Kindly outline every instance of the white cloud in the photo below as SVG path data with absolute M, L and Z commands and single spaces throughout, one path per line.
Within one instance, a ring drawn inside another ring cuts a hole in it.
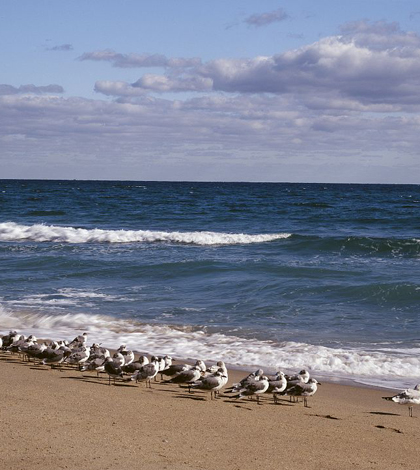
M 352 110 L 356 101 L 360 107 L 371 106 L 374 111 L 378 106 L 393 105 L 395 112 L 404 109 L 411 111 L 414 105 L 420 105 L 420 37 L 414 33 L 401 31 L 396 23 L 360 21 L 343 25 L 340 35 L 323 38 L 312 44 L 272 56 L 263 56 L 246 59 L 221 58 L 204 63 L 197 59 L 170 59 L 163 56 L 141 56 L 137 59 L 110 51 L 92 52 L 100 60 L 107 60 L 114 64 L 151 64 L 164 66 L 166 71 L 161 75 L 144 74 L 131 86 L 137 90 L 130 90 L 130 84 L 125 85 L 121 96 L 140 94 L 139 90 L 159 92 L 206 92 L 296 94 L 302 97 L 322 96 L 325 103 L 330 95 L 331 100 L 351 103 Z M 119 95 L 115 90 L 108 94 Z
M 315 175 L 317 180 L 342 180 L 344 168 L 352 181 L 413 181 L 420 172 L 418 157 L 420 125 L 420 40 L 414 33 L 401 31 L 396 24 L 358 22 L 342 26 L 340 35 L 325 38 L 301 48 L 275 55 L 241 59 L 221 58 L 204 63 L 197 59 L 174 59 L 156 55 L 141 56 L 120 54 L 113 51 L 97 51 L 82 60 L 104 60 L 118 67 L 163 66 L 164 74 L 143 74 L 133 83 L 111 80 L 98 80 L 94 86 L 97 92 L 112 98 L 96 99 L 64 98 L 54 94 L 63 92 L 59 84 L 44 87 L 0 85 L 0 169 L 7 170 L 9 176 L 21 176 L 30 166 L 27 154 L 33 163 L 31 177 L 44 177 L 36 172 L 48 167 L 51 177 L 143 178 L 148 179 L 224 179 L 297 180 Z M 365 164 L 368 159 L 378 162 L 376 166 Z M 174 100 L 170 92 L 183 92 Z

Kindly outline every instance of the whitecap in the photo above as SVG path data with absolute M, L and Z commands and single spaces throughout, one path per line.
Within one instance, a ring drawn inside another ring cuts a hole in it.
M 35 224 L 30 226 L 18 224 L 13 222 L 0 223 L 0 241 L 8 242 L 13 241 L 52 242 L 69 243 L 139 243 L 154 243 L 161 242 L 199 245 L 204 246 L 245 244 L 269 242 L 290 237 L 290 233 L 260 234 L 227 233 L 206 231 L 186 232 L 175 231 L 171 232 L 144 230 L 120 230 L 90 229 L 39 224 Z

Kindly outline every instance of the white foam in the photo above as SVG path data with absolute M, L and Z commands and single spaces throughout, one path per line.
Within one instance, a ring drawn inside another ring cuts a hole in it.
M 403 388 L 412 385 L 420 375 L 420 349 L 411 348 L 408 352 L 394 351 L 365 351 L 358 349 L 332 348 L 294 342 L 285 342 L 277 344 L 270 341 L 253 340 L 219 333 L 210 334 L 187 327 L 180 327 L 152 324 L 146 324 L 99 315 L 75 314 L 52 315 L 26 312 L 9 312 L 0 306 L 0 333 L 13 329 L 26 334 L 34 334 L 38 337 L 70 340 L 76 335 L 86 331 L 89 335 L 89 341 L 96 342 L 115 348 L 124 343 L 135 350 L 152 354 L 169 354 L 176 358 L 193 359 L 201 358 L 212 361 L 224 360 L 228 365 L 249 369 L 261 367 L 267 370 L 295 371 L 304 368 L 310 370 L 312 375 L 333 378 L 337 380 L 351 380 L 371 385 L 392 388 Z
M 3 303 L 9 306 L 23 306 L 31 308 L 36 306 L 46 308 L 58 308 L 62 309 L 71 306 L 95 308 L 96 305 L 89 300 L 94 299 L 100 299 L 106 301 L 132 301 L 135 299 L 131 298 L 106 294 L 99 292 L 92 292 L 69 288 L 62 288 L 51 294 L 35 294 L 23 296 L 19 299 L 9 300 L 3 300 Z
M 17 224 L 13 222 L 0 223 L 0 241 L 20 241 L 74 243 L 132 243 L 136 242 L 149 243 L 154 243 L 158 242 L 188 244 L 209 246 L 216 245 L 232 245 L 269 242 L 290 237 L 290 233 L 264 234 L 257 234 L 253 235 L 240 233 L 222 233 L 205 231 L 191 232 L 172 232 L 141 230 L 117 230 L 89 229 L 39 224 L 29 226 Z

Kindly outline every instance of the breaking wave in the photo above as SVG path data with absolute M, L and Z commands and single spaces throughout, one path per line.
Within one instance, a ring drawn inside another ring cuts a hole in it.
M 22 225 L 12 222 L 0 223 L 0 241 L 8 242 L 14 241 L 53 242 L 78 244 L 83 243 L 156 243 L 160 242 L 169 243 L 189 244 L 205 246 L 246 244 L 267 242 L 290 237 L 290 233 L 264 234 L 222 233 L 205 231 L 189 232 L 173 232 L 142 230 L 117 230 L 89 229 L 39 224 L 31 225 Z
M 229 366 L 244 369 L 249 369 L 262 366 L 267 370 L 295 371 L 305 367 L 314 375 L 329 378 L 336 381 L 349 380 L 366 384 L 388 388 L 399 388 L 417 383 L 420 375 L 420 348 L 415 348 L 398 350 L 382 348 L 366 351 L 362 349 L 334 348 L 297 342 L 282 342 L 278 343 L 216 333 L 209 334 L 202 329 L 196 328 L 144 323 L 101 315 L 75 314 L 52 315 L 27 312 L 14 312 L 8 311 L 0 306 L 0 334 L 5 334 L 10 328 L 26 334 L 34 334 L 38 337 L 70 340 L 82 332 L 88 332 L 90 342 L 97 342 L 114 349 L 123 343 L 138 352 L 144 352 L 150 354 L 169 354 L 178 359 L 193 360 L 199 358 L 210 361 L 224 360 Z

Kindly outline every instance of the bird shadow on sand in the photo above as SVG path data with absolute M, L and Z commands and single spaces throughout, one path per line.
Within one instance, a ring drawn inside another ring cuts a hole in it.
M 330 415 L 311 414 L 308 414 L 308 416 L 318 417 L 326 419 L 335 420 L 342 420 L 342 418 L 340 418 Z
M 95 379 L 88 378 L 83 376 L 81 377 L 61 377 L 61 379 L 63 379 L 74 380 L 92 384 L 99 385 L 107 386 L 126 387 L 131 387 L 129 388 L 137 387 L 133 384 L 124 383 L 120 382 L 115 382 L 114 384 L 112 381 L 110 385 L 107 380 Z
M 396 433 L 402 434 L 404 433 L 400 430 L 395 428 L 386 427 L 382 425 L 377 425 L 373 427 L 380 429 L 388 430 L 392 431 Z
M 177 395 L 173 398 L 182 399 L 188 399 L 198 401 L 207 401 L 205 397 L 194 395 L 196 396 L 192 395 L 180 394 L 178 395 Z
M 22 360 L 8 356 L 0 356 L 0 360 L 4 362 L 13 363 L 17 363 L 21 364 L 22 362 Z

